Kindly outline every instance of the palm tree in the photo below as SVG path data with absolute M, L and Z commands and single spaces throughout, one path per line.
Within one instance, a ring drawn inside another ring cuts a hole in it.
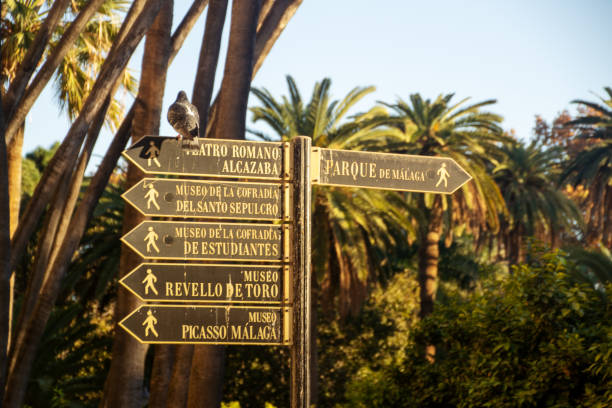
M 374 190 L 334 188 L 313 186 L 313 271 L 316 275 L 324 304 L 329 307 L 336 301 L 342 316 L 351 311 L 355 312 L 365 297 L 368 282 L 381 273 L 388 251 L 412 232 L 407 215 L 408 207 L 397 193 Z M 311 136 L 313 146 L 330 148 L 360 150 L 365 148 L 381 150 L 395 139 L 393 130 L 378 128 L 372 118 L 381 114 L 381 108 L 346 119 L 353 106 L 366 95 L 374 91 L 374 87 L 356 87 L 342 100 L 331 100 L 330 90 L 331 80 L 326 78 L 315 84 L 310 101 L 304 101 L 292 77 L 287 76 L 289 95 L 278 101 L 265 89 L 252 88 L 252 92 L 262 105 L 250 108 L 253 123 L 262 121 L 272 129 L 274 138 L 261 131 L 249 130 L 252 134 L 265 140 L 279 139 L 286 141 L 297 135 Z
M 577 154 L 566 167 L 561 177 L 561 183 L 569 182 L 575 186 L 582 186 L 586 193 L 582 203 L 585 210 L 585 223 L 587 227 L 586 238 L 587 243 L 593 245 L 600 242 L 608 248 L 612 247 L 612 88 L 606 86 L 605 90 L 609 99 L 600 98 L 603 104 L 580 100 L 571 101 L 587 108 L 588 113 L 566 124 L 577 129 L 577 137 L 590 142 L 587 148 Z
M 387 122 L 404 133 L 403 143 L 395 145 L 394 150 L 399 153 L 422 155 L 438 155 L 452 158 L 474 178 L 452 195 L 410 194 L 409 198 L 419 209 L 423 216 L 418 222 L 419 258 L 419 277 L 421 304 L 420 317 L 428 316 L 433 310 L 438 281 L 439 244 L 443 236 L 449 245 L 453 233 L 471 232 L 478 241 L 482 231 L 497 231 L 499 227 L 498 214 L 505 211 L 504 201 L 499 189 L 490 175 L 490 171 L 500 154 L 498 145 L 505 140 L 499 125 L 502 119 L 499 115 L 481 110 L 496 101 L 490 100 L 466 106 L 467 98 L 455 104 L 450 104 L 453 94 L 441 95 L 434 100 L 424 99 L 418 94 L 412 94 L 409 103 L 401 99 L 394 104 L 386 104 L 394 113 Z M 429 348 L 428 353 L 435 351 Z
M 535 143 L 526 146 L 522 143 L 518 142 L 502 146 L 503 159 L 493 171 L 493 176 L 502 193 L 509 213 L 501 219 L 500 241 L 504 244 L 510 264 L 515 265 L 523 260 L 522 246 L 525 236 L 534 236 L 540 240 L 549 240 L 552 247 L 556 245 L 561 231 L 569 231 L 581 225 L 582 219 L 580 212 L 571 200 L 556 187 L 561 148 L 544 148 Z

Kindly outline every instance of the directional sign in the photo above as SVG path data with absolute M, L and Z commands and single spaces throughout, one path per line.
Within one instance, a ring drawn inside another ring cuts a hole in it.
M 122 195 L 124 199 L 146 216 L 157 216 L 199 218 L 211 217 L 218 218 L 277 220 L 283 219 L 283 212 L 289 217 L 289 185 L 275 184 L 231 182 L 151 178 L 144 178 Z M 284 201 L 287 207 L 282 210 Z
M 230 344 L 275 345 L 290 344 L 290 308 L 225 306 L 183 306 L 143 305 L 122 320 L 119 325 L 142 343 L 157 344 Z
M 284 161 L 284 143 L 243 141 L 218 139 L 197 139 L 193 141 L 179 141 L 174 138 L 155 136 L 145 136 L 122 153 L 124 157 L 148 174 L 194 175 L 198 176 L 251 178 L 266 179 L 281 179 L 285 177 L 288 170 L 283 167 Z
M 143 263 L 133 270 L 120 280 L 121 284 L 143 301 L 202 302 L 255 303 L 277 303 L 289 301 L 289 287 L 290 283 L 288 266 L 234 265 L 147 263 Z
M 168 221 L 144 221 L 121 238 L 123 242 L 145 259 L 215 260 L 254 261 L 271 261 L 276 262 L 287 261 L 289 255 L 283 244 L 288 238 L 288 226 L 268 224 L 220 223 Z
M 464 170 L 451 158 L 354 151 L 318 148 L 312 148 L 312 161 L 314 165 L 312 172 L 312 180 L 314 184 L 359 187 L 418 192 L 441 193 L 451 194 L 472 178 L 465 170 Z

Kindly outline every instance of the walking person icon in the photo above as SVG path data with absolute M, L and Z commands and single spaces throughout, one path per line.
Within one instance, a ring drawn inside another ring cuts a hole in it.
M 439 177 L 439 179 L 435 187 L 438 187 L 442 182 L 444 183 L 444 187 L 447 188 L 448 179 L 449 175 L 448 171 L 446 169 L 446 163 L 442 163 L 441 167 L 438 169 L 437 173 Z
M 156 244 L 156 240 L 159 238 L 158 234 L 154 231 L 153 227 L 148 227 L 148 231 L 149 231 L 145 237 L 144 240 L 147 244 L 146 243 L 146 248 L 147 252 L 151 252 L 151 246 L 158 253 L 160 252 L 159 249 Z
M 147 274 L 145 278 L 141 282 L 145 284 L 145 295 L 148 295 L 149 291 L 149 289 L 156 295 L 158 295 L 158 291 L 156 289 L 154 285 L 157 280 L 156 276 L 153 274 L 151 269 L 149 267 L 146 272 Z
M 148 199 L 147 200 L 147 209 L 150 209 L 152 204 L 157 210 L 161 210 L 156 200 L 159 195 L 158 191 L 157 191 L 152 183 L 147 185 L 144 187 L 149 189 L 145 195 L 144 198 Z
M 155 328 L 155 324 L 156 325 L 158 321 L 157 320 L 153 315 L 151 310 L 149 309 L 147 312 L 147 318 L 143 321 L 142 325 L 145 326 L 145 336 L 148 337 L 149 335 L 149 331 L 151 331 L 155 337 L 159 337 L 159 336 Z
M 159 148 L 155 145 L 153 141 L 150 141 L 150 145 L 148 149 L 145 153 L 145 155 L 148 155 L 147 164 L 150 168 L 152 163 L 152 161 L 158 166 L 156 167 L 161 167 L 161 165 L 157 158 L 159 156 L 160 152 Z

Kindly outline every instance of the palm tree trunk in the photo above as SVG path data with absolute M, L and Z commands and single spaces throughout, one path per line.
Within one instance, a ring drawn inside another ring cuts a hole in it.
M 261 4 L 261 0 L 234 0 L 232 6 L 232 13 L 230 35 L 228 50 L 225 66 L 223 79 L 219 96 L 219 110 L 217 124 L 217 129 L 212 129 L 212 135 L 216 138 L 243 139 L 245 138 L 247 104 L 254 63 L 254 55 L 256 28 Z
M 245 135 L 246 112 L 252 72 L 256 29 L 261 4 L 261 0 L 234 0 L 232 6 L 232 13 L 230 35 L 223 80 L 219 96 L 219 113 L 218 128 L 210 130 L 209 137 L 220 138 L 244 139 Z M 223 374 L 225 355 L 225 347 L 217 346 L 195 346 L 193 361 L 190 378 L 188 406 L 192 407 L 197 406 L 216 407 L 220 406 L 222 396 Z
M 8 196 L 10 216 L 9 218 L 10 236 L 12 238 L 17 228 L 19 217 L 21 200 L 22 168 L 22 152 L 24 133 L 24 126 L 20 126 L 19 130 L 8 147 L 7 155 L 8 171 L 8 180 L 9 192 Z M 8 334 L 6 351 L 10 350 L 11 344 L 11 337 L 13 330 L 12 324 L 13 320 L 14 296 L 14 291 L 15 275 L 11 272 L 9 284 Z
M 170 55 L 170 36 L 172 21 L 173 1 L 165 1 L 147 34 L 142 64 L 142 72 L 137 100 L 134 106 L 134 115 L 132 137 L 133 143 L 148 134 L 158 134 L 159 130 L 162 106 L 168 63 Z M 139 342 L 126 332 L 116 326 L 110 370 L 106 381 L 103 399 L 100 404 L 101 407 L 122 407 L 141 406 L 144 401 L 143 385 L 145 357 L 148 346 Z M 118 321 L 138 307 L 140 303 L 133 295 L 123 288 L 118 291 L 115 317 Z M 137 266 L 141 260 L 139 256 L 124 246 L 121 251 L 119 275 L 124 276 Z M 139 212 L 130 206 L 125 206 L 122 229 L 125 234 L 145 219 Z M 134 166 L 128 166 L 126 189 L 136 184 L 143 177 L 143 173 Z
M 0 224 L 0 401 L 3 400 L 6 381 L 7 365 L 7 351 L 9 331 L 10 313 L 10 282 L 11 267 L 10 269 L 11 235 L 9 223 L 4 222 Z M 3 110 L 0 108 L 0 219 L 6 220 L 10 218 L 9 193 L 9 177 L 7 155 L 7 148 L 4 129 L 5 125 Z M 0 92 L 0 107 L 1 105 L 1 94 Z
M 200 115 L 200 123 L 201 135 L 204 136 L 207 124 L 208 113 L 211 101 L 220 48 L 221 38 L 225 20 L 228 0 L 211 0 L 209 9 L 207 13 L 206 23 L 204 35 L 202 42 L 195 81 L 192 96 L 192 102 L 197 108 Z
M 223 396 L 222 392 L 225 367 L 225 346 L 195 346 L 191 368 L 187 406 L 188 408 L 211 407 L 219 407 Z
M 442 223 L 442 210 L 440 198 L 436 196 L 428 221 L 426 234 L 421 239 L 419 250 L 419 270 L 418 276 L 420 291 L 420 311 L 419 315 L 422 320 L 433 312 L 438 285 L 439 246 Z M 427 359 L 432 362 L 435 355 L 435 346 L 431 344 L 425 345 L 425 354 Z
M 270 8 L 257 30 L 257 40 L 255 50 L 255 54 L 253 70 L 253 76 L 259 69 L 272 48 L 272 47 L 295 13 L 303 0 L 275 0 L 274 4 Z
M 79 114 L 53 158 L 47 167 L 22 217 L 12 242 L 11 266 L 14 267 L 22 255 L 44 209 L 54 191 L 56 185 L 68 166 L 76 160 L 83 139 L 90 124 L 103 104 L 106 97 L 110 92 L 119 76 L 123 71 L 135 49 L 156 16 L 161 0 L 148 0 L 147 6 L 138 17 L 126 38 L 119 46 L 113 46 L 101 69 L 100 73 Z
M 168 404 L 167 408 L 185 408 L 187 405 L 189 391 L 190 377 L 194 353 L 194 345 L 180 345 L 176 347 L 174 362 L 174 365 L 171 377 L 168 393 Z M 200 405 L 204 407 L 208 405 Z
M 170 382 L 174 361 L 175 346 L 171 345 L 154 345 L 154 357 L 150 385 L 150 396 L 148 404 L 148 408 L 169 408 L 168 398 Z

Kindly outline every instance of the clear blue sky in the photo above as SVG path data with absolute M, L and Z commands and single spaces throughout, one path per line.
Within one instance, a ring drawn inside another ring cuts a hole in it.
M 375 2 L 363 0 L 303 0 L 302 4 L 275 45 L 254 81 L 254 86 L 266 88 L 279 97 L 287 93 L 285 75 L 290 74 L 295 78 L 304 97 L 309 97 L 313 84 L 326 76 L 332 79 L 332 96 L 339 100 L 355 86 L 375 85 L 376 91 L 356 108 L 365 111 L 378 100 L 392 102 L 418 92 L 425 97 L 434 98 L 441 93 L 455 92 L 457 99 L 471 97 L 473 102 L 494 98 L 499 102 L 490 109 L 505 117 L 504 128 L 516 130 L 518 137 L 530 138 L 536 114 L 550 120 L 563 109 L 575 110 L 570 101 L 574 99 L 598 100 L 594 94 L 603 95 L 603 86 L 612 86 L 612 1 L 608 0 L 469 0 L 463 1 L 443 0 L 433 1 L 387 0 Z M 45 92 L 28 118 L 24 153 L 39 145 L 47 146 L 65 136 L 69 124 L 65 113 L 59 113 L 52 88 Z M 204 24 L 203 15 L 170 69 L 164 101 L 164 113 L 180 88 L 191 94 Z M 189 1 L 175 0 L 175 26 L 182 17 Z M 102 155 L 112 137 L 107 130 L 94 150 L 97 155 Z M 163 117 L 161 135 L 175 134 Z M 140 70 L 140 53 L 131 62 L 132 69 Z M 229 21 L 225 28 L 226 36 L 222 50 L 226 49 Z M 219 79 L 224 67 L 220 65 L 217 73 Z M 101 160 L 96 156 L 90 169 Z

